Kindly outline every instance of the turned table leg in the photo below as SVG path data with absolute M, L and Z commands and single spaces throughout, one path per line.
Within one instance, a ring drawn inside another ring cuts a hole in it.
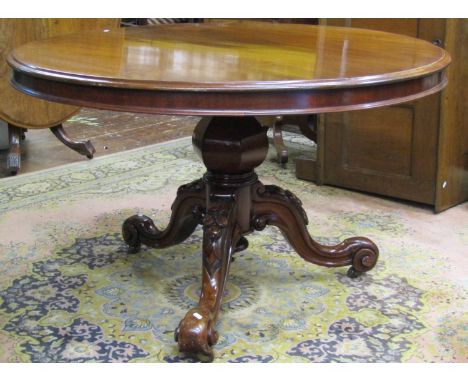
M 8 124 L 9 146 L 9 151 L 7 157 L 7 168 L 11 175 L 16 175 L 21 167 L 21 160 L 20 141 L 23 134 L 23 129 L 12 124 Z
M 299 199 L 290 192 L 273 185 L 263 185 L 253 170 L 265 160 L 268 149 L 266 130 L 254 117 L 213 117 L 202 119 L 195 129 L 193 137 L 194 148 L 205 164 L 207 171 L 203 178 L 180 187 L 172 207 L 172 214 L 168 227 L 162 231 L 158 229 L 150 218 L 143 215 L 135 215 L 125 221 L 122 229 L 124 238 L 132 252 L 138 251 L 142 243 L 157 249 L 182 242 L 193 232 L 198 224 L 203 224 L 203 244 L 202 289 L 198 305 L 188 311 L 174 332 L 181 351 L 206 361 L 213 360 L 213 347 L 219 338 L 215 327 L 219 316 L 223 294 L 227 281 L 233 254 L 248 248 L 246 235 L 270 225 L 277 226 L 302 258 L 315 264 L 329 267 L 350 266 L 348 276 L 354 277 L 373 268 L 378 258 L 378 250 L 375 244 L 367 238 L 359 237 L 350 238 L 334 246 L 321 245 L 312 239 L 307 230 L 307 217 Z

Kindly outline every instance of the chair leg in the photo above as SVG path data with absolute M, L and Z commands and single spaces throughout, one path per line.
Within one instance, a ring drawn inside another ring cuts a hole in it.
M 7 169 L 11 175 L 16 175 L 19 170 L 21 165 L 21 161 L 20 142 L 23 129 L 12 124 L 8 124 L 9 139 L 9 143 L 10 147 L 7 157 Z
M 317 114 L 313 114 L 305 116 L 298 125 L 302 134 L 309 139 L 314 142 L 317 143 L 318 118 Z
M 95 152 L 95 148 L 89 140 L 85 141 L 73 141 L 66 133 L 61 124 L 60 125 L 50 128 L 51 132 L 64 144 L 68 147 L 82 155 L 85 155 L 87 158 L 92 159 Z
M 284 164 L 288 162 L 288 151 L 284 143 L 282 135 L 282 116 L 277 116 L 275 121 L 272 126 L 273 132 L 273 140 L 275 148 L 277 152 L 277 159 L 280 164 Z

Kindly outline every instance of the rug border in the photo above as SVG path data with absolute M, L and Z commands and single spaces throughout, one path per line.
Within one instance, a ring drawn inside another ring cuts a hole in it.
M 8 181 L 13 181 L 16 179 L 22 179 L 25 177 L 39 175 L 44 172 L 47 172 L 55 170 L 59 170 L 68 167 L 78 166 L 82 166 L 106 159 L 126 153 L 131 153 L 142 150 L 167 144 L 175 143 L 179 141 L 186 140 L 191 138 L 191 136 L 187 136 L 178 138 L 144 146 L 122 151 L 117 152 L 97 157 L 90 160 L 73 162 L 60 165 L 44 169 L 39 170 L 26 173 L 21 173 L 13 177 L 9 176 L 0 179 L 0 183 Z

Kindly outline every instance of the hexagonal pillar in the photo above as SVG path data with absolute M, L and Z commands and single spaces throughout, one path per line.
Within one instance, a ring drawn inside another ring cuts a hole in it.
M 238 175 L 251 173 L 255 167 L 259 166 L 265 159 L 268 151 L 268 141 L 266 133 L 267 129 L 260 124 L 254 117 L 205 117 L 199 123 L 194 130 L 193 139 L 193 145 L 195 150 L 202 160 L 210 173 L 217 175 Z

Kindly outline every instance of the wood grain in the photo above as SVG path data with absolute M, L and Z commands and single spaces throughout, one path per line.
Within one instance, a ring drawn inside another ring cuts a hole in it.
M 105 87 L 54 81 L 15 71 L 11 85 L 27 94 L 52 101 L 101 109 L 142 113 L 150 113 L 180 115 L 223 115 L 227 116 L 244 115 L 268 115 L 307 114 L 355 110 L 399 104 L 421 98 L 440 91 L 444 88 L 447 82 L 444 72 L 437 72 L 429 76 L 403 81 L 371 86 L 327 89 L 288 89 L 256 91 L 199 91 L 132 89 L 121 87 Z
M 71 19 L 0 19 L 0 118 L 17 126 L 29 128 L 45 128 L 54 126 L 61 123 L 79 110 L 79 107 L 58 104 L 32 98 L 19 92 L 10 86 L 11 71 L 6 62 L 6 58 L 13 48 L 35 40 L 88 29 L 116 27 L 118 23 L 118 19 Z
M 435 177 L 438 118 L 438 97 L 434 95 L 412 103 L 392 107 L 338 114 L 325 115 L 325 132 L 324 183 L 424 203 L 433 204 L 435 195 L 434 184 Z
M 387 108 L 353 112 L 342 115 L 327 115 L 322 118 L 325 122 L 325 183 L 430 204 L 434 204 L 435 194 L 435 180 L 437 164 L 437 151 L 439 123 L 439 107 L 440 93 L 415 101 Z M 397 21 L 392 20 L 360 19 L 335 20 L 326 19 L 327 26 L 333 23 L 366 28 L 378 28 L 389 31 L 395 31 L 401 28 L 401 33 L 413 35 L 416 33 L 419 38 L 431 41 L 438 39 L 443 43 L 445 24 L 444 19 L 401 19 Z
M 151 113 L 197 115 L 261 115 L 294 114 L 355 110 L 407 102 L 440 91 L 446 85 L 445 70 L 451 59 L 444 50 L 427 42 L 400 35 L 357 29 L 290 24 L 275 24 L 258 22 L 217 24 L 177 24 L 115 30 L 76 33 L 31 43 L 14 50 L 8 61 L 14 69 L 13 85 L 25 93 L 52 101 L 96 108 Z
M 468 200 L 468 89 L 468 19 L 454 19 L 448 22 L 445 41 L 446 46 L 454 56 L 454 61 L 448 72 L 450 84 L 442 94 L 441 99 L 441 108 L 438 156 L 435 208 L 438 213 L 458 203 Z
M 98 86 L 146 89 L 195 90 L 247 90 L 315 88 L 330 88 L 385 83 L 424 76 L 441 70 L 451 61 L 446 51 L 424 41 L 395 34 L 357 29 L 251 22 L 247 23 L 165 25 L 109 31 L 82 32 L 30 43 L 15 50 L 10 60 L 16 70 L 53 80 L 88 84 Z
M 449 85 L 441 93 L 412 102 L 376 110 L 353 112 L 346 116 L 331 115 L 321 116 L 326 126 L 324 137 L 326 157 L 324 164 L 326 183 L 405 199 L 434 205 L 437 213 L 468 199 L 468 123 L 465 116 L 468 106 L 466 84 L 468 80 L 468 19 L 325 19 L 320 24 L 382 29 L 412 35 L 443 47 L 452 55 L 453 62 L 448 69 Z M 304 171 L 306 163 L 301 163 L 298 174 L 310 179 L 311 171 Z M 401 139 L 397 145 L 388 145 L 395 142 L 395 130 L 400 130 L 399 137 L 407 136 L 406 140 Z M 352 166 L 357 157 L 360 166 Z M 355 139 L 359 134 L 362 139 Z
M 181 117 L 149 114 L 117 113 L 92 109 L 81 109 L 78 115 L 72 120 L 67 120 L 64 124 L 64 128 L 68 131 L 71 138 L 77 141 L 90 139 L 96 149 L 95 158 L 110 154 L 133 149 L 178 138 L 191 136 L 193 129 L 198 121 L 197 117 Z M 21 142 L 23 154 L 21 161 L 21 173 L 23 174 L 67 164 L 87 160 L 58 141 L 48 129 L 37 129 L 30 134 L 26 133 L 26 139 Z M 0 178 L 10 175 L 5 166 L 8 150 L 0 151 Z
M 418 19 L 398 18 L 357 19 L 338 19 L 328 18 L 320 20 L 322 25 L 341 26 L 369 29 L 382 31 L 404 35 L 412 37 L 418 37 L 419 24 Z

